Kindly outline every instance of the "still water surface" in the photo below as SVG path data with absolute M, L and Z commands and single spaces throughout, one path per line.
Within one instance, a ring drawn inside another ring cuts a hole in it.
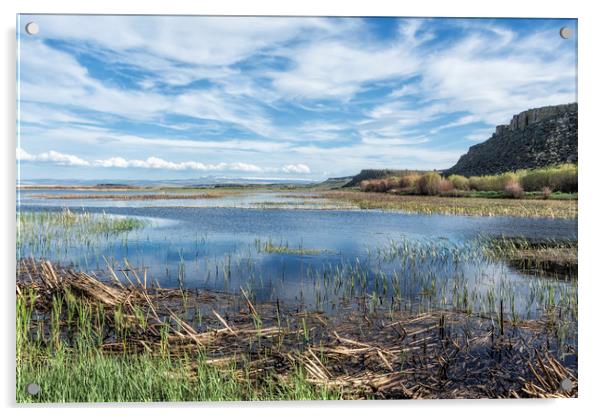
M 21 192 L 21 209 L 29 211 L 69 209 L 145 218 L 148 226 L 123 235 L 99 237 L 93 244 L 72 244 L 42 251 L 37 247 L 24 245 L 21 256 L 43 257 L 103 275 L 108 263 L 117 269 L 123 269 L 124 258 L 141 274 L 165 287 L 207 288 L 216 290 L 237 291 L 243 286 L 258 299 L 300 302 L 328 310 L 339 300 L 347 296 L 398 297 L 411 304 L 437 306 L 457 306 L 461 298 L 468 298 L 473 308 L 486 308 L 487 299 L 495 293 L 496 299 L 503 298 L 522 316 L 535 316 L 540 309 L 539 292 L 547 291 L 556 299 L 577 288 L 573 283 L 524 275 L 502 263 L 485 260 L 478 254 L 480 237 L 491 236 L 577 239 L 577 224 L 576 220 L 536 218 L 426 215 L 370 210 L 328 209 L 302 209 L 297 201 L 283 193 L 265 192 L 214 199 L 183 200 L 123 201 L 86 199 L 65 200 L 36 198 L 36 193 L 49 194 L 48 190 Z M 276 201 L 291 209 L 259 209 L 262 203 Z M 275 253 L 265 248 L 268 243 L 273 247 L 288 247 L 297 253 Z M 320 201 L 311 201 L 319 207 Z

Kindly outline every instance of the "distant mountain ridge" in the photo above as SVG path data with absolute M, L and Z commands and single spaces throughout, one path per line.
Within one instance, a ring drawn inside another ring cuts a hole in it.
M 513 116 L 509 124 L 497 126 L 491 138 L 482 143 L 471 146 L 466 154 L 460 157 L 456 165 L 445 171 L 445 175 L 458 174 L 469 176 L 495 174 L 522 169 L 528 169 L 564 163 L 576 163 L 578 159 L 577 148 L 578 148 L 577 137 L 578 109 L 577 103 L 549 106 L 527 110 Z

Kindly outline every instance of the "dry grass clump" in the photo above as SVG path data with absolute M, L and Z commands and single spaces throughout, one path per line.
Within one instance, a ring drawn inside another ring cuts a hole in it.
M 351 190 L 335 190 L 321 192 L 324 198 L 355 205 L 361 209 L 373 209 L 396 210 L 424 214 L 466 215 L 487 216 L 507 216 L 530 217 L 565 218 L 573 219 L 577 217 L 578 211 L 578 205 L 576 200 L 558 200 L 497 198 L 445 198 L 438 196 L 404 195 L 397 195 L 386 193 L 363 192 Z

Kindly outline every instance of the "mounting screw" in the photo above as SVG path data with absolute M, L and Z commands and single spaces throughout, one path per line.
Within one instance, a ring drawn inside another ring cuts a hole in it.
M 566 378 L 562 380 L 560 384 L 560 389 L 565 392 L 569 392 L 573 390 L 573 384 L 571 380 L 567 378 Z
M 28 22 L 25 27 L 25 31 L 30 35 L 36 35 L 39 31 L 39 27 L 37 23 L 33 22 Z
M 31 383 L 27 385 L 26 388 L 27 393 L 28 393 L 33 396 L 37 395 L 40 391 L 40 387 L 38 384 L 34 383 Z
M 570 38 L 572 34 L 572 30 L 570 28 L 566 27 L 562 27 L 559 32 L 560 36 L 564 39 L 568 39 Z

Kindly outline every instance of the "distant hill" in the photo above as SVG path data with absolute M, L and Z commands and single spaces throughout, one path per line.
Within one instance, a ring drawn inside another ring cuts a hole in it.
M 308 185 L 312 188 L 319 189 L 338 189 L 343 187 L 353 179 L 353 176 L 348 176 L 344 177 L 329 178 L 326 180 L 317 184 Z
M 424 171 L 406 170 L 380 169 L 364 169 L 358 174 L 352 177 L 350 181 L 346 183 L 343 187 L 351 187 L 358 186 L 363 180 L 380 179 L 395 176 L 402 176 L 414 173 L 424 173 Z
M 482 143 L 472 146 L 465 155 L 461 156 L 456 165 L 443 172 L 447 175 L 456 173 L 467 176 L 494 174 L 522 169 L 526 169 L 577 161 L 577 130 L 578 108 L 577 103 L 550 106 L 527 110 L 514 116 L 508 125 L 499 125 L 491 137 Z

